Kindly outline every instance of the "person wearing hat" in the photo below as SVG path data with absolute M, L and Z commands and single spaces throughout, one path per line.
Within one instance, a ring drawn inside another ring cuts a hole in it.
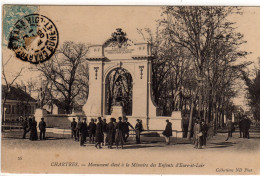
M 102 127 L 103 129 L 103 142 L 102 142 L 105 147 L 107 144 L 107 134 L 108 136 L 107 126 L 106 119 L 103 119 Z
M 73 136 L 76 142 L 77 139 L 77 134 L 76 136 L 77 132 L 77 121 L 76 123 L 75 118 L 73 118 L 73 121 L 71 123 L 71 137 L 73 140 Z
M 245 127 L 244 123 L 245 121 L 244 116 L 242 116 L 239 121 L 239 131 L 240 137 L 238 138 L 243 138 L 244 136 L 244 131 Z
M 46 125 L 46 124 L 44 120 L 44 118 L 41 118 L 41 122 L 39 124 L 40 136 L 40 140 L 45 140 Z
M 129 127 L 131 127 L 133 129 L 135 128 L 128 122 L 128 118 L 125 117 L 123 123 L 123 132 L 124 142 L 127 142 L 127 140 L 129 136 L 129 131 L 130 131 Z
M 226 125 L 227 126 L 228 136 L 226 140 L 227 141 L 231 136 L 232 138 L 233 125 L 233 121 L 232 123 L 231 119 L 228 119 L 228 121 Z
M 23 133 L 23 139 L 27 138 L 26 137 L 26 135 L 28 131 L 27 132 L 28 126 L 28 121 L 26 117 L 25 119 L 22 123 Z
M 108 132 L 107 136 L 108 148 L 111 149 L 112 149 L 113 141 L 113 136 L 115 129 L 113 121 L 114 121 L 114 118 L 110 118 L 110 121 L 107 125 L 107 134 Z
M 166 120 L 166 126 L 164 131 L 163 132 L 164 137 L 165 135 L 166 145 L 170 145 L 170 138 L 172 135 L 172 124 L 173 123 L 169 122 L 169 120 Z
M 245 122 L 245 130 L 244 128 L 245 133 L 245 138 L 249 138 L 248 139 L 250 138 L 249 134 L 249 130 L 251 125 L 251 121 L 246 115 L 245 120 L 244 124 Z
M 119 121 L 116 125 L 116 133 L 115 140 L 117 149 L 118 149 L 119 141 L 121 145 L 122 150 L 123 148 L 123 144 L 124 140 L 123 135 L 123 128 L 122 117 L 119 117 L 118 119 Z
M 143 130 L 143 126 L 140 120 L 139 119 L 135 120 L 137 121 L 137 123 L 135 127 L 136 133 L 136 143 L 139 144 L 141 143 L 141 138 L 140 137 L 141 133 Z
M 89 124 L 89 133 L 90 143 L 94 144 L 96 129 L 96 125 L 93 118 L 92 120 L 91 118 L 91 122 Z
M 80 135 L 80 130 L 82 123 L 80 117 L 78 117 L 78 120 L 76 128 L 76 135 L 77 139 L 75 140 L 79 141 L 80 139 L 81 133 Z
M 194 144 L 195 144 L 194 148 L 199 149 L 203 148 L 201 146 L 201 139 L 202 133 L 201 128 L 201 124 L 199 119 L 196 119 L 193 130 L 194 130 L 194 135 L 193 133 L 194 140 Z
M 116 119 L 117 118 L 113 118 L 114 131 L 112 137 L 112 145 L 115 141 L 116 131 L 115 129 L 117 124 Z
M 100 150 L 101 147 L 102 149 L 101 144 L 103 141 L 103 125 L 101 117 L 98 117 L 98 123 L 96 124 L 96 128 L 95 133 L 96 131 L 95 136 L 95 143 L 96 141 L 95 147 L 97 148 L 98 145 Z
M 88 132 L 87 123 L 86 122 L 86 118 L 84 118 L 82 124 L 81 122 L 80 131 L 81 137 L 80 142 L 80 146 L 84 146 L 84 142 L 85 143 Z
M 208 126 L 205 122 L 203 118 L 201 121 L 201 127 L 202 135 L 201 139 L 202 145 L 203 146 L 205 147 L 206 145 L 208 133 Z

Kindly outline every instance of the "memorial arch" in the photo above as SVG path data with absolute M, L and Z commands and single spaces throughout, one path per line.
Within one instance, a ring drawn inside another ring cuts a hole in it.
M 132 83 L 132 110 L 131 114 L 126 114 L 131 118 L 142 118 L 146 119 L 150 117 L 156 117 L 156 108 L 152 100 L 151 93 L 151 61 L 152 57 L 151 52 L 151 46 L 147 43 L 134 43 L 126 37 L 126 33 L 119 29 L 115 32 L 111 34 L 113 35 L 101 45 L 96 45 L 90 46 L 87 58 L 89 69 L 89 96 L 87 102 L 84 106 L 83 109 L 86 115 L 86 116 L 95 117 L 101 116 L 105 117 L 110 115 L 106 111 L 106 80 L 108 75 L 114 70 L 120 68 L 127 71 L 131 75 Z
M 96 118 L 99 116 L 106 118 L 112 117 L 117 118 L 117 115 L 113 114 L 114 109 L 111 109 L 112 101 L 108 95 L 108 77 L 116 70 L 120 70 L 128 74 L 129 79 L 127 85 L 131 87 L 131 95 L 129 100 L 130 104 L 126 105 L 124 100 L 121 100 L 122 106 L 124 111 L 128 111 L 124 114 L 128 117 L 130 123 L 134 124 L 137 118 L 142 120 L 143 126 L 147 129 L 163 129 L 165 126 L 165 119 L 173 119 L 172 117 L 157 117 L 156 114 L 157 109 L 152 99 L 151 85 L 152 63 L 151 47 L 149 43 L 135 43 L 128 39 L 125 32 L 120 29 L 116 29 L 116 32 L 112 33 L 111 37 L 102 44 L 90 46 L 87 58 L 89 69 L 89 95 L 86 103 L 83 108 L 85 115 L 89 118 Z M 117 94 L 113 99 L 122 99 L 127 98 L 126 91 L 122 91 L 119 94 L 114 92 L 112 97 Z M 111 85 L 119 84 L 120 83 L 116 83 L 118 78 L 114 79 Z M 178 129 L 181 123 L 180 119 L 174 119 L 178 121 Z M 126 80 L 121 82 L 120 85 L 125 84 Z M 118 79 L 122 81 L 126 78 L 124 77 Z

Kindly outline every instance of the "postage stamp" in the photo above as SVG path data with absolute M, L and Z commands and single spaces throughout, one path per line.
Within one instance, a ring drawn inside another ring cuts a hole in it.
M 9 36 L 8 48 L 12 50 L 16 53 L 16 57 L 21 59 L 21 60 L 30 62 L 34 64 L 48 60 L 54 54 L 56 49 L 58 45 L 59 36 L 58 35 L 58 31 L 54 23 L 50 19 L 45 16 L 37 14 L 30 14 L 17 21 L 14 26 L 14 27 Z

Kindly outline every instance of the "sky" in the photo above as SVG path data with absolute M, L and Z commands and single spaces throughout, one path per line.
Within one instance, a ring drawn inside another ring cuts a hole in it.
M 154 33 L 156 25 L 156 20 L 160 19 L 161 11 L 161 7 L 157 6 L 38 6 L 38 13 L 46 16 L 52 20 L 58 29 L 59 35 L 59 42 L 60 46 L 64 41 L 71 41 L 89 44 L 103 44 L 117 28 L 122 28 L 124 32 L 126 32 L 128 38 L 135 42 L 143 42 L 142 36 L 138 34 L 137 29 L 150 28 Z M 236 15 L 231 17 L 233 21 L 237 22 L 236 26 L 238 31 L 244 34 L 247 43 L 243 45 L 242 49 L 253 53 L 247 57 L 247 60 L 254 61 L 260 56 L 260 51 L 259 47 L 260 41 L 260 33 L 258 32 L 260 28 L 260 7 L 243 7 L 243 15 L 238 16 Z M 3 46 L 2 55 L 4 64 L 7 59 L 11 58 L 5 69 L 10 77 L 23 67 L 27 68 L 33 65 L 29 63 L 23 62 L 15 57 L 14 52 Z M 38 75 L 26 69 L 23 72 L 23 76 L 19 78 L 18 82 L 22 80 L 26 81 L 26 79 L 37 78 Z M 243 104 L 241 97 L 236 98 L 238 102 Z

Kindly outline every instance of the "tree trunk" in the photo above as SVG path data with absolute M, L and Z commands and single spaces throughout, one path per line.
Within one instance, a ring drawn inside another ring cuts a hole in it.
M 193 116 L 194 103 L 193 99 L 191 103 L 190 115 L 189 120 L 188 133 L 187 137 L 190 141 L 191 135 L 192 126 Z

